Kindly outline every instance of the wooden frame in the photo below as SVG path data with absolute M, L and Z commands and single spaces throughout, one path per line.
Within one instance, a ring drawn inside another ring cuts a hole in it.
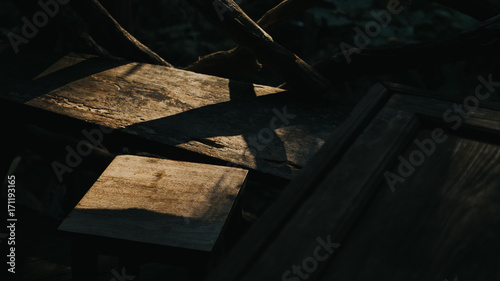
M 499 193 L 494 187 L 499 185 L 500 178 L 490 173 L 500 172 L 500 116 L 497 105 L 483 105 L 466 119 L 457 131 L 452 131 L 443 120 L 443 113 L 454 106 L 454 102 L 433 98 L 422 92 L 393 85 L 377 85 L 356 108 L 349 119 L 322 148 L 284 192 L 278 200 L 235 247 L 227 259 L 207 280 L 366 280 L 441 280 L 462 276 L 464 280 L 486 280 L 498 278 L 500 273 L 496 267 L 488 265 L 498 263 L 498 257 L 486 252 L 489 247 L 499 246 L 492 237 L 500 233 L 498 226 L 488 216 L 487 225 L 471 231 L 470 225 L 483 218 L 477 217 L 487 209 L 498 216 L 500 209 L 479 195 L 482 188 L 497 200 Z M 440 128 L 456 140 L 466 135 L 473 136 L 473 141 L 482 142 L 484 146 L 464 145 L 466 139 L 453 149 L 441 149 L 428 164 L 438 171 L 451 164 L 458 167 L 442 177 L 440 182 L 426 182 L 433 173 L 425 164 L 415 172 L 420 178 L 409 176 L 404 185 L 406 191 L 391 191 L 384 183 L 384 174 L 393 170 L 400 155 L 406 157 L 414 139 L 422 138 L 421 129 Z M 459 200 L 466 201 L 470 197 L 459 197 L 466 193 L 462 187 L 467 183 L 455 181 L 451 175 L 470 182 L 476 193 L 470 195 L 477 199 L 477 213 L 473 213 L 468 205 L 452 205 L 425 186 L 432 186 L 448 195 L 456 191 Z M 455 236 L 435 236 L 458 230 L 449 225 L 431 225 L 440 219 L 427 213 L 439 209 L 438 215 L 451 217 L 464 228 L 457 235 L 465 240 L 462 251 L 457 252 L 447 241 L 455 241 Z M 342 246 L 330 255 L 327 261 L 312 261 L 313 253 L 320 240 Z M 440 157 L 451 151 L 457 151 L 469 156 L 461 163 Z M 403 213 L 410 213 L 413 220 L 398 227 L 393 222 L 405 222 L 396 213 L 391 217 L 391 206 Z M 474 244 L 486 255 L 470 261 L 464 251 L 473 251 Z M 297 275 L 294 271 L 301 262 L 307 263 L 309 270 Z M 423 237 L 415 237 L 414 232 L 403 233 L 421 227 Z M 429 256 L 429 245 L 434 245 L 437 257 Z M 452 211 L 468 213 L 470 222 L 463 216 L 457 215 Z M 400 256 L 402 249 L 411 249 L 417 251 Z M 485 176 L 488 182 L 479 182 L 478 175 Z M 417 245 L 412 247 L 406 237 L 411 237 Z M 393 245 L 384 235 L 395 239 Z M 419 189 L 428 190 L 427 194 L 419 193 Z M 477 155 L 492 155 L 480 159 Z M 486 232 L 485 243 L 480 238 Z M 431 264 L 439 259 L 443 264 Z M 481 167 L 475 170 L 471 163 Z M 457 188 L 448 186 L 452 181 Z M 427 200 L 435 205 L 426 206 Z M 373 238 L 367 238 L 373 230 Z M 397 264 L 387 264 L 392 260 Z M 434 243 L 440 241 L 443 246 Z

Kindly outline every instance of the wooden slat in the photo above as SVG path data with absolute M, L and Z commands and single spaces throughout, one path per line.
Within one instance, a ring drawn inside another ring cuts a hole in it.
M 397 174 L 397 156 L 402 155 L 406 160 L 417 147 L 412 141 L 429 138 L 434 128 L 447 127 L 441 118 L 444 111 L 453 107 L 453 103 L 426 97 L 397 94 L 371 108 L 381 111 L 370 123 L 344 123 L 357 126 L 348 132 L 356 139 L 348 142 L 347 146 L 342 145 L 349 135 L 326 142 L 319 154 L 325 159 L 337 157 L 335 164 L 314 165 L 314 169 L 328 172 L 319 174 L 305 168 L 300 176 L 288 186 L 285 192 L 270 209 L 239 243 L 226 261 L 210 276 L 209 280 L 363 280 L 369 278 L 380 280 L 442 280 L 462 275 L 466 279 L 487 280 L 498 277 L 498 255 L 494 254 L 489 245 L 497 246 L 499 210 L 493 202 L 498 199 L 500 148 L 500 114 L 491 109 L 481 108 L 475 111 L 459 130 L 446 133 L 449 140 L 437 146 L 435 153 L 397 188 L 394 194 L 384 181 L 384 173 L 390 170 Z M 300 186 L 308 190 L 300 201 L 288 192 L 297 192 L 299 180 L 304 177 L 315 184 Z M 332 254 L 320 242 L 337 244 Z M 379 88 L 374 90 L 389 95 L 395 93 Z M 318 260 L 315 250 L 319 247 L 322 260 Z M 369 95 L 362 102 L 369 103 L 374 97 Z M 488 226 L 481 226 L 484 217 Z M 468 256 L 474 252 L 474 261 Z M 297 266 L 302 267 L 297 274 Z M 340 151 L 333 148 L 343 147 Z
M 243 73 L 245 74 L 257 72 L 261 67 L 254 55 L 244 48 L 238 46 L 232 49 L 223 51 L 218 51 L 201 57 L 195 62 L 184 68 L 185 69 L 199 73 L 215 75 L 219 73 Z M 256 22 L 265 32 L 270 33 L 270 31 L 292 17 L 294 14 L 299 13 L 318 3 L 320 0 L 285 0 L 280 3 L 268 11 Z
M 295 264 L 310 256 L 318 244 L 317 239 L 321 237 L 325 242 L 330 235 L 331 242 L 342 244 L 349 230 L 376 191 L 373 186 L 374 181 L 379 181 L 385 167 L 408 141 L 408 135 L 416 131 L 418 123 L 413 114 L 398 113 L 393 110 L 383 110 L 377 117 L 366 129 L 369 133 L 361 135 L 353 145 L 351 149 L 344 154 L 338 165 L 338 169 L 331 171 L 284 227 L 276 238 L 276 242 L 270 245 L 242 280 L 274 280 L 282 278 L 283 274 Z M 311 275 L 315 277 L 327 263 L 318 264 L 319 269 Z M 375 134 L 383 129 L 385 134 Z M 283 245 L 294 245 L 293 249 Z M 366 166 L 359 165 L 366 162 Z
M 245 184 L 247 171 L 236 168 L 134 156 L 117 156 L 110 165 L 59 227 L 60 231 L 147 243 L 155 245 L 184 248 L 211 252 L 238 198 L 239 192 Z
M 294 99 L 281 89 L 265 86 L 239 82 L 185 71 L 146 64 L 107 61 L 78 55 L 58 56 L 48 56 L 44 54 L 22 54 L 14 56 L 6 50 L 0 57 L 0 98 L 25 104 L 81 120 L 115 129 L 165 144 L 169 146 L 174 146 L 286 179 L 291 179 L 344 119 L 351 108 L 324 101 L 307 103 Z M 294 117 L 285 119 L 280 117 L 285 110 Z M 270 130 L 272 120 L 277 128 Z M 259 134 L 266 142 L 259 141 Z M 259 149 L 251 151 L 251 146 Z
M 216 0 L 212 1 L 198 0 L 187 0 L 192 5 L 213 24 L 223 31 L 240 45 L 250 51 L 264 64 L 280 76 L 287 82 L 301 92 L 319 95 L 322 94 L 330 88 L 330 82 L 295 54 L 275 42 L 272 37 L 268 34 L 251 19 L 245 13 L 233 0 Z
M 374 117 L 390 96 L 383 85 L 376 85 L 363 101 L 358 104 L 347 121 L 338 129 L 291 183 L 282 193 L 279 198 L 255 224 L 234 248 L 227 259 L 219 266 L 209 278 L 210 281 L 221 280 L 239 280 L 251 267 L 270 244 L 277 240 L 277 236 L 289 220 L 311 195 L 327 174 L 335 167 L 345 151 L 362 131 L 361 131 Z
M 478 20 L 483 21 L 498 15 L 500 12 L 500 5 L 499 1 L 495 0 L 483 0 L 475 1 L 474 4 L 466 0 L 458 0 L 453 1 L 449 0 L 434 0 L 434 2 L 450 7 L 477 19 Z
M 499 182 L 500 166 L 500 146 L 471 139 L 449 135 L 447 142 L 438 146 L 435 153 L 392 193 L 385 182 L 377 195 L 367 207 L 361 220 L 357 222 L 357 227 L 350 233 L 349 237 L 320 280 L 365 280 L 369 278 L 373 280 L 452 280 L 456 277 L 460 280 L 488 280 L 500 278 L 498 266 L 500 260 L 496 249 L 500 248 L 500 243 L 497 238 L 500 233 L 498 222 L 500 208 L 497 202 L 500 198 Z M 421 140 L 429 137 L 431 130 L 421 130 L 416 138 Z M 412 144 L 403 155 L 407 159 L 410 152 L 418 148 Z

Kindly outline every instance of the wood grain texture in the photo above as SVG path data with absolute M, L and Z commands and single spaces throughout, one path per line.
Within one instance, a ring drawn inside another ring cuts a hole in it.
M 249 233 L 258 236 L 258 240 L 245 235 L 222 266 L 210 276 L 209 280 L 437 280 L 460 278 L 478 280 L 498 279 L 500 258 L 494 249 L 498 248 L 500 210 L 495 202 L 500 195 L 500 114 L 493 109 L 479 108 L 464 122 L 464 126 L 457 131 L 447 130 L 449 140 L 437 146 L 435 153 L 420 166 L 403 183 L 398 185 L 394 194 L 384 181 L 384 172 L 393 170 L 399 155 L 407 158 L 415 149 L 414 139 L 430 138 L 430 131 L 440 127 L 447 128 L 442 119 L 443 112 L 453 107 L 453 102 L 406 94 L 401 90 L 388 99 L 382 99 L 371 108 L 379 112 L 371 122 L 345 123 L 356 127 L 347 131 L 356 138 L 340 151 L 334 148 L 342 147 L 349 134 L 326 143 L 321 152 L 323 159 L 339 159 L 334 162 L 323 162 L 323 166 L 314 166 L 318 171 L 327 168 L 327 174 L 305 168 L 300 176 L 290 184 L 285 192 Z M 315 250 L 320 246 L 319 239 L 341 246 L 324 258 L 325 250 L 321 252 L 322 261 L 316 258 Z M 310 184 L 300 186 L 309 190 L 298 204 L 291 192 L 297 192 L 298 179 L 306 179 Z M 284 208 L 284 216 L 279 209 L 291 202 L 292 210 Z M 374 95 L 368 95 L 361 104 L 373 100 Z M 382 88 L 374 89 L 383 93 L 389 90 Z M 255 250 L 254 240 L 260 248 Z M 297 265 L 302 269 L 297 273 Z
M 242 169 L 134 156 L 117 156 L 110 165 L 59 227 L 60 231 L 148 243 L 157 245 L 184 248 L 210 252 L 215 244 L 245 183 L 247 171 Z
M 185 67 L 184 69 L 200 73 L 221 76 L 227 76 L 228 74 L 241 73 L 247 75 L 255 75 L 260 70 L 262 66 L 251 52 L 240 46 L 233 48 L 233 49 L 215 52 L 201 57 L 195 62 Z M 280 3 L 265 13 L 265 14 L 255 23 L 268 33 L 277 26 L 283 23 L 297 13 L 302 12 L 315 4 L 317 4 L 318 0 L 285 0 Z
M 390 96 L 386 88 L 378 84 L 354 109 L 346 122 L 339 127 L 337 133 L 330 138 L 307 164 L 301 172 L 282 193 L 279 198 L 245 235 L 239 244 L 235 245 L 228 258 L 214 272 L 208 280 L 240 280 L 269 246 L 277 240 L 278 236 L 289 220 L 314 192 L 325 176 L 329 174 L 341 158 L 343 154 L 361 133 L 363 129 L 378 113 L 381 107 L 386 103 Z
M 21 54 L 15 57 L 7 51 L 0 55 L 0 98 L 32 106 L 149 139 L 170 146 L 174 146 L 286 179 L 291 179 L 344 119 L 350 108 L 325 101 L 308 103 L 295 99 L 281 89 L 209 76 L 186 71 L 145 64 L 110 61 L 77 55 L 59 56 L 48 56 L 44 54 Z M 294 118 L 281 119 L 284 110 Z M 276 127 L 271 130 L 271 120 Z
M 408 141 L 409 137 L 417 128 L 418 123 L 414 115 L 410 113 L 404 113 L 398 114 L 397 110 L 385 109 L 367 127 L 365 131 L 342 156 L 338 163 L 315 189 L 313 194 L 309 197 L 287 222 L 273 243 L 264 251 L 255 264 L 241 280 L 272 280 L 281 279 L 284 273 L 292 267 L 311 255 L 318 244 L 317 239 L 321 238 L 325 240 L 329 237 L 332 242 L 343 244 L 349 231 L 376 190 L 372 185 L 379 180 L 376 176 L 381 176 L 386 166 L 392 157 L 396 157 L 398 149 Z M 310 274 L 312 281 L 325 267 L 327 263 L 318 264 L 318 269 Z M 379 134 L 383 129 L 385 134 Z
M 449 140 L 438 148 L 404 183 L 398 185 L 395 193 L 390 192 L 390 188 L 384 183 L 376 196 L 367 207 L 361 219 L 321 279 L 322 280 L 396 280 L 451 280 L 456 276 L 461 280 L 496 280 L 500 277 L 498 248 L 500 244 L 497 238 L 500 234 L 500 207 L 497 202 L 500 198 L 500 145 L 449 135 Z M 431 131 L 423 128 L 415 138 L 421 140 L 430 137 Z M 402 155 L 408 159 L 410 151 L 418 149 L 413 143 Z M 397 166 L 391 171 L 397 173 Z

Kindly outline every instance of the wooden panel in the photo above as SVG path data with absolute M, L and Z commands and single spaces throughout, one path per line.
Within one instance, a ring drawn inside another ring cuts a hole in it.
M 449 135 L 447 142 L 437 147 L 435 152 L 403 183 L 399 184 L 394 194 L 385 182 L 382 187 L 365 211 L 325 273 L 321 280 L 412 280 L 452 280 L 456 276 L 461 280 L 496 280 L 500 278 L 500 256 L 498 252 L 500 245 L 500 204 L 500 145 Z M 416 139 L 421 140 L 430 137 L 431 130 L 421 130 Z M 408 160 L 409 154 L 419 148 L 413 143 L 402 156 Z M 397 175 L 398 165 L 391 170 Z
M 160 245 L 207 251 L 211 251 L 236 201 L 240 190 L 245 182 L 247 171 L 242 169 L 134 156 L 118 156 L 110 165 L 60 226 L 59 229 L 66 232 L 85 234 Z
M 349 134 L 326 143 L 315 160 L 336 158 L 335 162 L 313 162 L 309 164 L 317 170 L 327 169 L 327 174 L 314 172 L 306 167 L 296 179 L 309 178 L 307 182 L 316 184 L 301 186 L 310 190 L 299 204 L 290 193 L 298 189 L 294 180 L 271 208 L 275 213 L 267 212 L 249 233 L 265 237 L 264 241 L 257 240 L 259 248 L 258 253 L 252 250 L 254 239 L 245 235 L 226 261 L 208 280 L 367 280 L 454 280 L 454 276 L 462 276 L 464 280 L 485 280 L 498 279 L 500 258 L 497 252 L 498 245 L 500 209 L 495 204 L 500 194 L 500 114 L 491 106 L 475 110 L 463 123 L 461 129 L 453 130 L 442 120 L 444 111 L 454 107 L 454 103 L 425 97 L 391 92 L 392 98 L 372 106 L 372 110 L 380 111 L 371 122 L 356 122 L 356 117 L 349 120 L 342 128 L 351 127 Z M 399 156 L 406 157 L 415 151 L 414 141 L 432 137 L 432 130 L 443 127 L 448 140 L 438 145 L 432 155 L 392 193 L 385 181 L 384 174 L 398 164 Z M 376 96 L 377 91 L 387 94 L 387 89 L 376 88 L 374 93 L 368 95 L 354 111 L 361 116 L 366 116 L 358 111 Z M 293 210 L 285 209 L 286 215 L 281 215 L 276 207 L 283 207 L 292 198 Z M 346 147 L 344 140 L 354 137 Z M 247 251 L 253 255 L 246 259 Z
M 336 243 L 343 244 L 348 232 L 376 191 L 373 186 L 374 182 L 378 182 L 386 166 L 397 153 L 402 145 L 407 143 L 410 135 L 417 129 L 418 123 L 414 114 L 395 110 L 385 107 L 370 124 L 342 157 L 337 165 L 315 189 L 313 193 L 287 222 L 275 241 L 262 255 L 242 280 L 272 280 L 281 279 L 284 273 L 295 264 L 312 255 L 318 244 L 318 238 Z M 320 263 L 316 275 L 327 263 Z
M 300 173 L 281 194 L 279 198 L 255 224 L 245 235 L 242 239 L 243 242 L 236 245 L 231 254 L 215 271 L 208 280 L 238 280 L 243 273 L 247 271 L 264 249 L 276 240 L 279 232 L 281 232 L 287 221 L 307 199 L 322 180 L 338 162 L 341 156 L 377 113 L 381 106 L 385 104 L 390 95 L 380 84 L 355 108 L 348 119 L 313 157 Z
M 246 83 L 159 66 L 118 61 L 110 61 L 70 54 L 65 56 L 38 54 L 21 54 L 14 56 L 6 51 L 0 54 L 0 97 L 5 100 L 21 103 L 143 137 L 155 141 L 226 161 L 287 179 L 293 178 L 304 165 L 310 156 L 314 154 L 345 117 L 351 108 L 324 101 L 307 103 L 296 99 L 289 93 L 277 88 Z

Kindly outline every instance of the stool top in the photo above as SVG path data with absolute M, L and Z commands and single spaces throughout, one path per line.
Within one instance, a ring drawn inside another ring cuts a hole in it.
M 117 156 L 81 200 L 59 227 L 59 230 L 70 233 L 83 234 L 132 241 L 211 252 L 233 208 L 246 179 L 247 171 L 238 168 L 134 156 Z

